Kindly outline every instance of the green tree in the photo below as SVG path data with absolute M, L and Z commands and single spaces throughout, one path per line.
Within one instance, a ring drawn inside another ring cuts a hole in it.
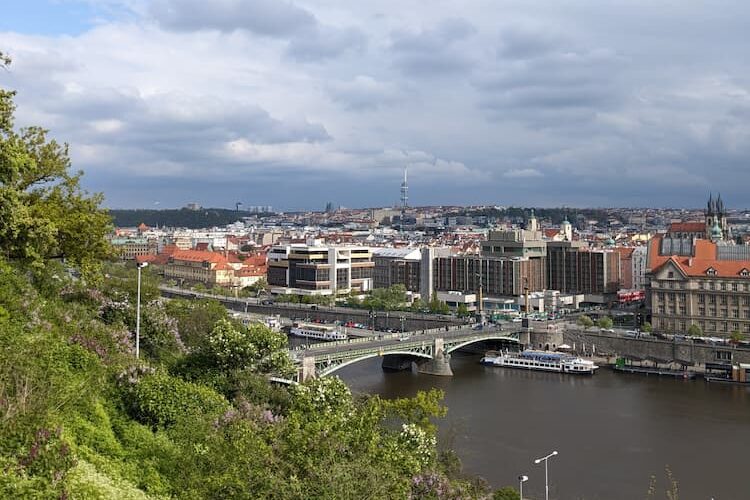
M 462 318 L 470 316 L 471 314 L 465 304 L 462 303 L 457 306 L 456 313 L 457 316 Z
M 268 289 L 268 283 L 265 278 L 261 278 L 251 285 L 245 288 L 245 290 L 250 292 L 256 296 Z
M 14 126 L 14 92 L 0 88 L 0 251 L 7 258 L 23 264 L 36 271 L 42 271 L 51 259 L 62 259 L 80 269 L 85 278 L 98 278 L 102 260 L 113 255 L 111 247 L 105 237 L 112 229 L 111 220 L 107 212 L 100 207 L 103 198 L 101 194 L 91 195 L 80 188 L 81 172 L 71 173 L 68 146 L 49 139 L 47 130 L 34 126 L 17 130 Z M 2 64 L 7 64 L 7 58 L 3 55 Z
M 212 299 L 199 300 L 177 299 L 172 299 L 165 304 L 166 313 L 176 321 L 179 334 L 186 347 L 190 349 L 196 349 L 205 341 L 217 322 L 229 319 L 227 309 L 219 302 Z
M 580 315 L 577 321 L 577 324 L 581 326 L 585 329 L 587 329 L 593 326 L 594 324 L 593 320 L 588 316 L 586 315 Z
M 439 314 L 449 314 L 450 310 L 446 303 L 438 299 L 437 294 L 433 294 L 429 303 L 428 306 L 431 312 Z
M 422 312 L 427 309 L 428 309 L 428 304 L 423 299 L 419 298 L 416 298 L 412 303 L 410 307 L 411 311 L 414 312 Z
M 613 321 L 611 317 L 606 316 L 601 318 L 597 321 L 597 325 L 601 328 L 604 329 L 608 329 L 612 328 L 613 324 Z
M 703 332 L 699 325 L 695 324 L 691 324 L 687 331 L 687 335 L 692 336 L 702 336 Z
M 730 336 L 730 340 L 735 344 L 745 340 L 747 337 L 747 335 L 743 333 L 738 330 L 735 330 L 731 332 Z
M 492 496 L 493 500 L 520 500 L 520 496 L 518 491 L 514 487 L 506 486 L 495 491 Z
M 653 331 L 653 327 L 652 327 L 651 323 L 646 321 L 642 324 L 641 329 L 644 332 L 649 333 Z

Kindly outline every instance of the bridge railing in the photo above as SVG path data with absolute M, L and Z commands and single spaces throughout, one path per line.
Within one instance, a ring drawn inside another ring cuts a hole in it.
M 444 327 L 440 328 L 429 329 L 421 331 L 398 333 L 385 333 L 381 335 L 351 338 L 346 340 L 322 342 L 306 346 L 299 346 L 291 350 L 294 351 L 325 349 L 337 346 L 347 345 L 365 342 L 371 342 L 377 340 L 396 340 L 400 338 L 409 338 L 448 332 L 453 332 L 468 329 L 464 326 L 451 326 L 447 328 Z

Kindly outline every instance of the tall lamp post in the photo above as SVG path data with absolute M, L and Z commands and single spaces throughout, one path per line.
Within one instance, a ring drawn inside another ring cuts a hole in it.
M 551 453 L 541 458 L 534 460 L 534 464 L 538 464 L 543 461 L 545 465 L 545 500 L 549 500 L 548 472 L 548 467 L 547 463 L 548 459 L 559 454 L 556 450 Z
M 518 476 L 519 484 L 519 494 L 520 500 L 523 500 L 523 483 L 529 480 L 528 476 L 524 475 L 520 475 Z
M 141 276 L 141 270 L 148 266 L 148 262 L 142 262 L 137 264 L 137 299 L 136 322 L 136 342 L 135 344 L 136 356 L 137 360 L 139 357 L 140 333 L 140 318 Z

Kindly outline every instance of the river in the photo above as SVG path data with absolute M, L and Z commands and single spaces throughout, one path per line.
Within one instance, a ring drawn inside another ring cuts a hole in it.
M 441 443 L 454 449 L 462 460 L 465 473 L 482 476 L 494 487 L 509 485 L 517 487 L 517 476 L 522 473 L 530 478 L 524 486 L 524 497 L 544 499 L 544 465 L 533 465 L 533 460 L 557 449 L 559 455 L 549 460 L 550 499 L 646 499 L 652 474 L 657 478 L 657 499 L 665 499 L 666 467 L 670 468 L 678 484 L 681 500 L 701 499 L 732 500 L 750 499 L 750 388 L 694 381 L 621 374 L 602 368 L 593 377 L 525 371 L 483 366 L 478 363 L 479 356 L 458 353 L 451 360 L 454 377 L 438 377 L 409 372 L 384 372 L 377 357 L 344 368 L 337 373 L 356 392 L 378 394 L 386 398 L 413 396 L 418 391 L 436 387 L 444 390 L 448 416 L 439 422 Z

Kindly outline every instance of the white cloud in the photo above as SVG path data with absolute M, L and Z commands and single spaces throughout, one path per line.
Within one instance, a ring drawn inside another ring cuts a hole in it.
M 204 205 L 223 203 L 228 197 L 269 196 L 268 204 L 317 204 L 322 199 L 349 205 L 393 202 L 402 168 L 409 166 L 414 200 L 430 203 L 448 199 L 461 203 L 529 203 L 552 190 L 569 192 L 581 204 L 598 202 L 605 191 L 613 204 L 620 199 L 648 204 L 657 200 L 652 191 L 665 193 L 658 203 L 688 203 L 708 188 L 739 196 L 750 179 L 750 66 L 742 50 L 750 4 L 737 2 L 718 13 L 712 5 L 682 4 L 669 7 L 644 0 L 609 5 L 593 0 L 562 4 L 551 2 L 543 10 L 529 2 L 476 0 L 464 2 L 458 19 L 454 2 L 437 0 L 428 7 L 415 0 L 381 0 L 370 2 L 279 0 L 202 2 L 197 0 L 91 0 L 92 5 L 106 7 L 91 30 L 63 37 L 1 32 L 3 48 L 15 58 L 10 71 L 0 71 L 0 86 L 18 89 L 18 124 L 44 124 L 56 138 L 70 142 L 76 167 L 85 169 L 91 189 L 102 190 L 115 205 L 141 205 L 159 198 L 166 206 L 189 192 L 202 192 Z M 512 178 L 515 189 L 499 201 L 497 185 Z M 160 196 L 129 185 L 141 176 Z
M 528 178 L 541 177 L 544 175 L 539 171 L 532 168 L 521 168 L 519 169 L 512 169 L 504 173 L 503 172 L 503 176 L 509 178 Z

